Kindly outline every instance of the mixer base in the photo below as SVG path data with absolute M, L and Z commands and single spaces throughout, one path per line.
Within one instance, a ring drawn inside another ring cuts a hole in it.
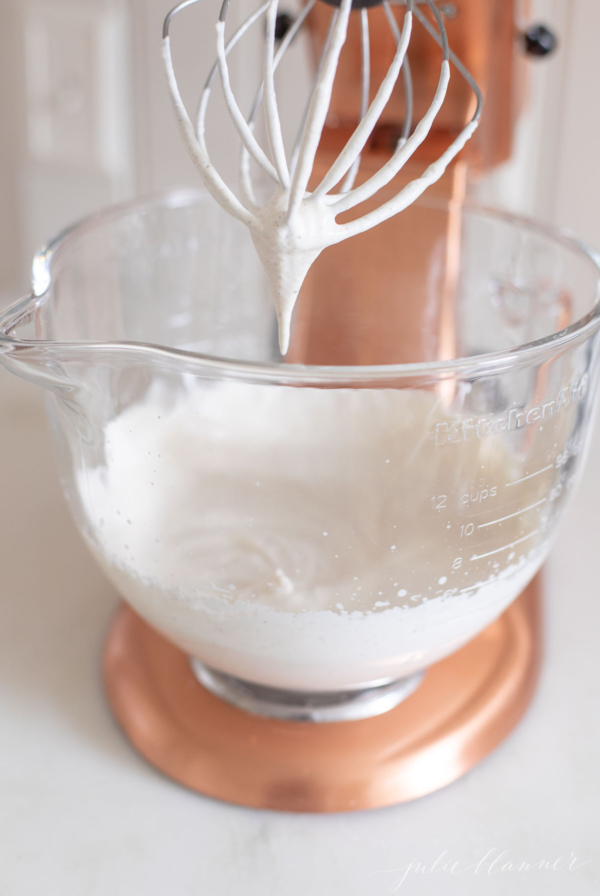
M 498 620 L 455 654 L 430 667 L 421 686 L 401 704 L 381 715 L 357 721 L 319 723 L 284 721 L 251 715 L 215 697 L 199 683 L 185 654 L 162 637 L 126 606 L 120 607 L 109 632 L 104 655 L 104 676 L 109 699 L 117 718 L 132 743 L 147 760 L 171 778 L 202 794 L 243 806 L 301 812 L 337 812 L 387 806 L 420 797 L 453 782 L 479 762 L 505 738 L 523 715 L 535 688 L 540 658 L 540 589 L 538 576 Z

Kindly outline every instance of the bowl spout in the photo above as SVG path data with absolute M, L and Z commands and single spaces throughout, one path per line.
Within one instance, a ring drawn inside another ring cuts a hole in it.
M 67 372 L 64 361 L 60 356 L 58 344 L 40 339 L 39 328 L 36 324 L 36 319 L 47 298 L 47 294 L 39 296 L 31 294 L 8 307 L 0 313 L 0 361 L 10 372 L 45 388 L 62 391 L 70 391 L 80 387 Z

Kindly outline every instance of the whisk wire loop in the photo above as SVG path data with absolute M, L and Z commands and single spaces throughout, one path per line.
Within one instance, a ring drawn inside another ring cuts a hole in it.
M 277 171 L 256 139 L 238 105 L 229 80 L 229 73 L 225 48 L 225 35 L 226 15 L 230 0 L 225 0 L 220 17 L 216 25 L 217 41 L 217 57 L 220 77 L 226 104 L 232 120 L 245 147 L 254 160 L 273 181 L 280 182 Z
M 413 109 L 413 94 L 412 75 L 409 60 L 405 54 L 402 72 L 404 85 L 405 103 L 405 109 L 404 122 L 401 135 L 398 142 L 400 146 L 405 142 L 409 135 L 412 127 Z M 385 15 L 397 45 L 401 42 L 401 33 L 396 20 L 392 12 L 389 0 L 384 0 L 383 5 Z
M 361 104 L 359 121 L 362 121 L 366 115 L 369 103 L 370 87 L 370 45 L 369 34 L 368 13 L 366 8 L 361 8 Z M 345 177 L 341 187 L 341 192 L 346 192 L 352 189 L 360 166 L 361 157 L 359 153 Z
M 305 129 L 310 105 L 314 92 L 316 81 L 322 70 L 329 48 L 334 29 L 339 15 L 339 8 L 334 8 L 331 16 L 328 30 L 326 36 L 316 68 L 308 100 L 299 126 L 292 156 L 292 163 L 291 168 L 293 172 L 296 167 L 300 146 L 301 139 Z
M 168 28 L 170 18 L 165 21 L 166 35 L 163 39 L 163 58 L 169 89 L 182 137 L 193 161 L 202 177 L 205 186 L 222 208 L 247 226 L 252 224 L 255 216 L 242 204 L 220 176 L 212 164 L 206 146 L 204 136 L 204 126 L 200 128 L 197 136 L 180 94 L 171 56 Z M 192 4 L 198 0 L 187 0 L 172 12 L 171 20 L 175 12 Z M 204 90 L 201 102 L 201 109 L 206 107 L 210 90 Z M 201 110 L 200 117 L 203 122 L 204 118 Z
M 267 19 L 267 25 L 265 35 L 264 60 L 264 72 L 263 76 L 264 90 L 265 121 L 268 140 L 280 183 L 284 187 L 290 187 L 290 176 L 288 168 L 278 110 L 274 79 L 275 61 L 275 32 L 278 7 L 278 0 L 272 0 L 266 13 Z
M 287 219 L 287 223 L 294 217 L 305 194 L 313 167 L 316 154 L 328 111 L 341 50 L 345 42 L 352 4 L 352 0 L 342 0 L 338 17 L 332 32 L 331 41 L 321 70 L 316 79 L 305 126 L 300 143 L 298 159 L 291 185 Z
M 408 0 L 403 29 L 400 40 L 397 45 L 396 53 L 385 77 L 381 84 L 373 101 L 333 165 L 314 192 L 312 196 L 317 197 L 325 195 L 334 187 L 359 156 L 370 136 L 393 91 L 408 49 L 412 30 L 412 0 Z M 351 192 L 346 192 L 345 196 L 352 196 Z

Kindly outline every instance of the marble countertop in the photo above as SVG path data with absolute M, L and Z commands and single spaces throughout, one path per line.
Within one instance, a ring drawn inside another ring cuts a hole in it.
M 600 595 L 596 564 L 600 551 L 600 433 L 597 429 L 583 480 L 562 527 L 546 570 L 545 660 L 540 685 L 530 710 L 513 734 L 488 758 L 458 782 L 429 797 L 390 809 L 334 816 L 293 815 L 236 808 L 193 794 L 161 776 L 134 752 L 114 722 L 103 694 L 99 668 L 103 636 L 118 599 L 77 535 L 60 492 L 39 391 L 0 369 L 0 766 L 0 895 L 5 896 L 235 896 L 383 896 L 388 893 L 482 896 L 534 894 L 541 896 L 586 896 L 600 892 L 600 648 Z

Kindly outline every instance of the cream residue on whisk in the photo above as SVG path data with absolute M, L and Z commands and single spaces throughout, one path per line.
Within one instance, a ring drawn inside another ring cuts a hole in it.
M 323 179 L 311 193 L 307 190 L 330 104 L 340 53 L 345 42 L 353 0 L 341 0 L 340 8 L 333 11 L 331 24 L 296 150 L 288 165 L 277 108 L 274 74 L 282 56 L 316 1 L 311 0 L 276 49 L 275 35 L 278 0 L 266 0 L 225 43 L 225 21 L 229 0 L 225 0 L 217 26 L 217 59 L 204 88 L 195 130 L 181 98 L 171 58 L 169 24 L 178 7 L 166 19 L 163 37 L 163 56 L 172 99 L 185 144 L 210 193 L 226 211 L 247 226 L 267 275 L 278 318 L 280 349 L 284 355 L 288 350 L 293 309 L 308 270 L 324 249 L 373 227 L 403 210 L 441 177 L 450 161 L 457 155 L 478 126 L 482 97 L 473 79 L 449 49 L 442 17 L 432 0 L 426 0 L 437 25 L 437 32 L 411 0 L 407 0 L 403 27 L 401 33 L 387 1 L 383 4 L 396 45 L 395 56 L 370 105 L 365 108 L 355 131 Z M 408 139 L 401 139 L 390 159 L 377 172 L 354 189 L 353 185 L 361 154 L 392 93 L 404 63 L 411 35 L 413 14 L 442 47 L 443 58 L 438 85 L 431 105 Z M 392 180 L 425 139 L 446 96 L 451 58 L 477 95 L 475 115 L 439 159 L 386 203 L 347 223 L 338 224 L 335 218 L 369 199 Z M 213 82 L 218 71 L 227 107 L 242 143 L 240 178 L 242 193 L 241 201 L 222 179 L 209 158 L 205 137 L 206 110 Z M 250 116 L 246 119 L 239 109 L 229 81 L 227 54 L 256 20 L 266 14 L 263 80 Z M 250 172 L 251 158 L 275 184 L 274 193 L 263 207 L 256 202 Z M 255 115 L 262 100 L 271 157 L 263 151 L 254 134 Z M 368 45 L 368 12 L 361 10 L 363 47 Z M 343 181 L 340 193 L 330 192 Z

